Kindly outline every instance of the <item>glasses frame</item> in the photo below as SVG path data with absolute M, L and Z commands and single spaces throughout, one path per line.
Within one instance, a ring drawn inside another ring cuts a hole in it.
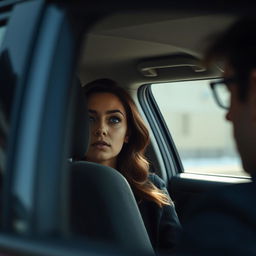
M 227 78 L 223 78 L 216 81 L 214 81 L 210 82 L 210 86 L 213 93 L 213 96 L 218 106 L 224 109 L 229 110 L 230 106 L 228 107 L 222 104 L 222 102 L 221 102 L 217 92 L 216 89 L 216 85 L 218 85 L 220 84 L 224 86 L 228 86 L 236 82 L 238 80 L 234 77 L 231 77 Z

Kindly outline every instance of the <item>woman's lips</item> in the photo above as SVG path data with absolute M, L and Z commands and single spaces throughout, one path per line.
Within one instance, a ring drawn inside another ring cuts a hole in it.
M 109 146 L 111 145 L 103 141 L 100 141 L 92 143 L 92 146 L 98 148 L 99 149 L 103 149 L 107 147 L 111 147 Z

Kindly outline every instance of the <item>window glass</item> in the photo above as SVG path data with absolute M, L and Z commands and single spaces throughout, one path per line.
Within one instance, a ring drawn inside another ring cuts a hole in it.
M 184 167 L 185 172 L 219 174 L 237 176 L 248 176 L 242 169 L 239 156 L 238 157 L 232 136 L 232 127 L 230 123 L 225 120 L 225 110 L 218 107 L 214 101 L 211 90 L 209 86 L 209 80 L 198 80 L 196 81 L 177 82 L 160 84 L 152 84 L 152 92 L 168 127 L 175 143 Z

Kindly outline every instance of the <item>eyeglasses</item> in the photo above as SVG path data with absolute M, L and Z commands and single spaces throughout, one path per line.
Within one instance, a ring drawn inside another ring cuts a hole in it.
M 216 102 L 218 106 L 227 110 L 230 108 L 230 93 L 228 89 L 228 85 L 229 86 L 237 81 L 235 77 L 229 77 L 231 78 L 226 78 L 220 79 L 216 81 L 210 82 L 210 86 L 213 92 L 213 95 Z

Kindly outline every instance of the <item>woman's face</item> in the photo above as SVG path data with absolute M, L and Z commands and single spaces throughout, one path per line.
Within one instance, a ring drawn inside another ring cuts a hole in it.
M 89 149 L 86 155 L 86 160 L 89 161 L 98 163 L 115 168 L 116 168 L 116 159 L 122 148 L 124 143 L 128 143 L 127 126 L 127 118 L 125 109 L 122 103 L 117 96 L 111 93 L 94 93 L 89 96 L 88 101 L 88 105 L 90 121 L 91 140 L 90 142 Z

